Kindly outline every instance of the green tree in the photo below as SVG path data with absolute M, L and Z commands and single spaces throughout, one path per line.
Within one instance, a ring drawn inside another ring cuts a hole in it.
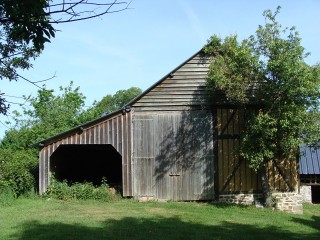
M 49 90 L 39 89 L 37 97 L 26 97 L 26 101 L 31 105 L 23 107 L 23 115 L 15 111 L 15 120 L 16 124 L 14 129 L 6 131 L 5 135 L 0 144 L 0 187 L 8 187 L 18 196 L 32 189 L 36 184 L 38 176 L 38 150 L 30 147 L 33 143 L 65 131 L 82 123 L 79 117 L 84 112 L 84 102 L 85 98 L 83 94 L 79 92 L 79 87 L 73 88 L 72 81 L 69 86 L 64 88 L 60 87 L 60 94 L 56 95 L 53 90 Z M 89 120 L 84 118 L 81 120 Z
M 101 109 L 102 112 L 106 112 L 109 113 L 120 109 L 136 97 L 141 94 L 142 90 L 139 88 L 135 87 L 131 87 L 131 88 L 124 90 L 120 90 L 116 92 L 112 97 L 112 95 L 108 95 L 104 97 L 101 101 L 97 102 L 95 105 L 96 108 Z
M 275 165 L 282 159 L 295 159 L 298 153 L 299 145 L 304 142 L 309 144 L 317 142 L 320 136 L 319 121 L 320 75 L 320 65 L 310 66 L 304 61 L 308 55 L 302 47 L 298 32 L 293 28 L 284 28 L 276 21 L 276 17 L 280 10 L 279 6 L 274 13 L 268 10 L 263 13 L 266 19 L 266 26 L 259 26 L 255 35 L 239 43 L 236 36 L 227 37 L 224 41 L 214 35 L 210 40 L 205 48 L 206 53 L 213 57 L 208 78 L 208 88 L 212 101 L 219 101 L 218 97 L 223 93 L 227 101 L 240 107 L 247 108 L 251 105 L 259 106 L 258 112 L 251 115 L 246 128 L 242 134 L 240 153 L 242 157 L 250 161 L 250 166 L 260 173 L 264 196 L 267 201 L 270 192 L 266 170 L 267 165 L 271 160 Z
M 99 17 L 106 14 L 126 10 L 129 3 L 114 1 L 99 1 L 77 0 L 73 1 L 57 0 L 0 0 L 0 79 L 4 79 L 15 80 L 22 79 L 31 83 L 37 86 L 37 82 L 25 78 L 18 73 L 19 69 L 28 69 L 32 67 L 30 60 L 34 59 L 39 56 L 45 45 L 50 39 L 55 37 L 57 24 L 86 20 L 92 18 Z M 0 92 L 0 114 L 6 114 L 8 107 L 4 97 Z
M 124 107 L 128 103 L 143 92 L 142 91 L 141 89 L 136 87 L 131 87 L 128 89 L 124 90 L 120 90 L 118 91 L 113 95 L 108 94 L 99 101 L 97 101 L 94 103 L 92 108 L 88 109 L 85 113 L 85 115 L 91 115 L 92 118 L 96 118 L 100 116 L 105 113 L 107 114 L 120 109 Z
M 94 103 L 93 107 L 85 110 L 85 96 L 80 92 L 79 87 L 74 88 L 72 82 L 66 87 L 60 87 L 58 94 L 52 90 L 39 89 L 36 97 L 24 97 L 29 104 L 23 108 L 23 113 L 14 112 L 15 116 L 15 128 L 6 131 L 4 138 L 0 141 L 0 187 L 8 187 L 16 193 L 16 195 L 20 195 L 32 188 L 37 180 L 37 173 L 38 161 L 37 154 L 38 150 L 30 147 L 32 144 L 65 131 L 101 116 L 102 113 L 109 112 L 119 109 L 142 92 L 139 88 L 132 87 L 126 90 L 121 90 L 113 95 L 108 95 L 98 102 Z
M 6 132 L 5 136 L 1 142 L 1 145 L 11 145 L 9 146 L 22 149 L 27 148 L 33 143 L 65 131 L 82 123 L 88 119 L 85 118 L 81 121 L 78 117 L 83 114 L 84 110 L 85 96 L 79 91 L 79 87 L 73 88 L 73 82 L 71 82 L 69 86 L 59 88 L 60 93 L 57 94 L 52 90 L 39 89 L 37 97 L 25 97 L 25 101 L 29 103 L 29 104 L 23 107 L 23 113 L 20 113 L 14 110 L 15 128 Z

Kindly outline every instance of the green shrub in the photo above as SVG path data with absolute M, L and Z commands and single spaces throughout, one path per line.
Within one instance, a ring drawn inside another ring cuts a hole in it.
M 0 206 L 6 206 L 11 205 L 16 198 L 16 196 L 15 192 L 11 189 L 9 188 L 11 187 L 3 187 L 1 188 L 0 189 Z
M 31 150 L 27 151 L 27 150 L 0 149 L 0 162 L 1 160 L 0 169 L 0 188 L 2 184 L 3 185 L 9 187 L 18 197 L 28 192 L 33 189 L 34 189 L 36 180 L 35 179 L 35 172 L 37 172 L 38 163 L 33 151 Z
M 70 200 L 74 199 L 81 200 L 85 200 L 90 199 L 104 201 L 108 202 L 109 201 L 115 200 L 119 197 L 114 195 L 110 192 L 109 187 L 105 179 L 102 180 L 101 186 L 95 187 L 92 183 L 88 182 L 82 183 L 76 183 L 69 185 L 66 180 L 60 182 L 53 178 L 52 178 L 47 190 L 43 195 L 44 197 L 48 198 L 52 198 L 62 200 Z

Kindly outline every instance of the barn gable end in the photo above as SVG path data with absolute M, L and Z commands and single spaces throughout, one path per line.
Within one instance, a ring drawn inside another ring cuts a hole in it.
M 210 59 L 199 52 L 193 56 L 145 92 L 142 96 L 132 103 L 132 107 L 137 111 L 168 111 L 199 110 L 204 106 L 206 99 L 206 92 L 205 88 L 207 75 L 209 70 Z

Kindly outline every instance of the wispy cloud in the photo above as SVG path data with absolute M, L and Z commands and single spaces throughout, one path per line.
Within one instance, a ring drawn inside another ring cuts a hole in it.
M 188 19 L 193 30 L 194 30 L 198 37 L 201 42 L 202 43 L 206 41 L 205 32 L 205 31 L 199 17 L 187 1 L 183 0 L 178 0 L 178 2 L 181 7 L 183 11 L 186 15 Z

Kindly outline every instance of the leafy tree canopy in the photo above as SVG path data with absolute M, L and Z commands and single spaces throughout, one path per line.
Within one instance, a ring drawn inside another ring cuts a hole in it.
M 81 114 L 80 115 L 78 119 L 82 122 L 85 122 L 89 120 L 95 119 L 102 116 L 103 115 L 113 112 L 122 108 L 132 100 L 143 92 L 142 91 L 141 89 L 136 87 L 131 87 L 125 90 L 121 90 L 117 91 L 114 95 L 109 94 L 104 97 L 99 101 L 94 101 L 93 106 L 89 108 Z
M 259 111 L 252 115 L 248 122 L 246 130 L 242 133 L 242 142 L 240 153 L 242 157 L 249 160 L 251 167 L 260 172 L 265 177 L 265 166 L 270 160 L 275 162 L 281 159 L 289 159 L 296 158 L 300 144 L 304 142 L 311 144 L 317 142 L 320 138 L 319 120 L 320 76 L 320 65 L 310 66 L 304 60 L 308 56 L 301 44 L 301 40 L 295 28 L 283 28 L 276 20 L 280 7 L 274 12 L 268 10 L 263 13 L 266 20 L 265 26 L 259 26 L 255 34 L 241 42 L 237 41 L 237 36 L 226 37 L 224 41 L 216 36 L 211 37 L 204 49 L 206 53 L 212 56 L 212 61 L 208 81 L 208 89 L 213 102 L 219 101 L 222 92 L 228 102 L 243 108 L 248 108 L 253 105 L 258 106 Z
M 57 31 L 56 27 L 58 24 L 84 20 L 101 16 L 109 13 L 122 11 L 128 8 L 128 3 L 125 2 L 111 1 L 106 0 L 102 1 L 76 0 L 74 1 L 68 0 L 0 0 L 0 80 L 4 79 L 15 80 L 22 79 L 36 85 L 37 82 L 25 78 L 18 73 L 19 69 L 28 69 L 33 66 L 29 61 L 39 56 L 45 45 L 50 39 L 55 37 Z M 0 114 L 6 114 L 8 107 L 4 98 L 0 91 Z
M 142 93 L 141 89 L 136 87 L 132 87 L 130 88 L 125 90 L 121 90 L 117 91 L 114 95 L 106 95 L 101 101 L 97 102 L 96 103 L 94 107 L 98 109 L 103 113 L 104 112 L 109 113 L 117 110 L 122 108 L 123 107 L 136 97 Z

